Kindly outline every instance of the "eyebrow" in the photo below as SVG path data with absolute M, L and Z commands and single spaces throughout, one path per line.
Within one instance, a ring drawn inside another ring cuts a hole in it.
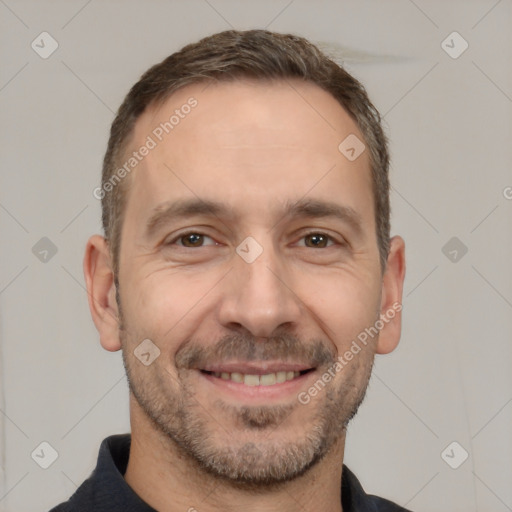
M 196 216 L 206 216 L 215 217 L 222 221 L 233 222 L 238 217 L 232 208 L 223 203 L 205 199 L 193 198 L 191 199 L 181 199 L 171 202 L 162 203 L 156 207 L 146 224 L 145 235 L 150 239 L 163 226 L 173 221 Z M 363 223 L 361 215 L 351 207 L 324 200 L 304 198 L 294 202 L 289 201 L 285 202 L 281 213 L 280 220 L 275 223 L 274 227 L 286 218 L 332 218 L 340 220 L 348 224 L 358 236 L 363 233 Z

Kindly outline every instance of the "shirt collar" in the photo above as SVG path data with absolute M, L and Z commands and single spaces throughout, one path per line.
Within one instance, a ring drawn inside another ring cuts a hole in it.
M 96 512 L 123 510 L 125 512 L 157 512 L 140 498 L 127 483 L 124 478 L 128 463 L 131 441 L 131 434 L 119 434 L 110 436 L 104 439 L 100 447 L 97 465 L 90 477 L 79 488 L 69 501 L 69 505 L 77 505 L 86 504 L 93 507 Z M 358 480 L 347 466 L 343 465 L 341 493 L 343 512 L 354 512 L 361 510 L 368 512 L 378 511 L 378 509 L 373 500 L 364 491 Z

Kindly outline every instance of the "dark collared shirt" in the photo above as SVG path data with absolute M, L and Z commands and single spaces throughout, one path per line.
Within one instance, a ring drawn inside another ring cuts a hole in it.
M 53 508 L 50 512 L 155 512 L 155 510 L 142 500 L 125 481 L 123 476 L 127 468 L 131 441 L 131 434 L 109 436 L 103 441 L 99 451 L 97 466 L 88 479 L 82 484 L 68 501 Z M 347 467 L 343 464 L 342 477 L 342 506 L 344 512 L 410 512 L 392 502 L 382 498 L 366 494 L 356 477 Z

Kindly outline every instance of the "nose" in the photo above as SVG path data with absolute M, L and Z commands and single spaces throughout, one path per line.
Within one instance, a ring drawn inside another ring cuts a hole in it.
M 235 329 L 246 328 L 254 337 L 268 338 L 279 328 L 295 326 L 299 322 L 304 309 L 292 282 L 292 273 L 289 266 L 277 255 L 270 242 L 264 246 L 263 252 L 255 260 L 250 263 L 235 253 L 233 262 L 234 267 L 225 280 L 218 309 L 219 323 L 228 329 Z

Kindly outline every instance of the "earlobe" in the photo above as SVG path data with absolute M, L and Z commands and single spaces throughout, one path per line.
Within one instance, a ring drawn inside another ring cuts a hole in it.
M 119 321 L 114 276 L 112 269 L 110 253 L 107 241 L 101 235 L 94 235 L 88 239 L 83 263 L 83 267 L 87 290 L 89 306 L 92 318 L 99 333 L 101 345 L 108 351 L 118 351 L 121 347 L 119 332 Z
M 376 349 L 376 353 L 381 354 L 386 354 L 391 352 L 395 349 L 399 342 L 401 333 L 401 316 L 402 304 L 403 284 L 405 276 L 405 241 L 399 236 L 395 236 L 390 241 L 390 248 L 387 261 L 386 269 L 383 276 L 380 318 L 383 325 L 379 335 Z

